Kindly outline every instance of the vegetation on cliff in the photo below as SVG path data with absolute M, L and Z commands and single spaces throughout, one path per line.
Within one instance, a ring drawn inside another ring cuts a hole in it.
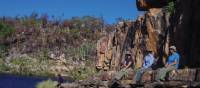
M 84 75 L 85 74 L 89 73 L 89 75 L 95 71 L 87 71 L 92 69 L 86 68 L 86 64 L 89 67 L 95 67 L 95 64 L 91 64 L 95 61 L 96 55 L 96 43 L 99 38 L 105 33 L 113 30 L 113 25 L 106 24 L 102 18 L 94 17 L 90 16 L 78 17 L 73 17 L 70 19 L 60 20 L 57 18 L 49 18 L 49 16 L 45 14 L 41 16 L 35 13 L 31 14 L 33 15 L 22 17 L 1 17 L 0 20 L 0 71 L 2 72 L 18 74 L 23 75 L 31 75 L 46 76 L 54 74 L 61 73 L 66 75 L 73 76 L 73 78 L 78 79 L 86 78 L 87 75 Z M 79 74 L 83 74 L 84 77 L 79 77 Z
M 167 8 L 168 11 L 171 15 L 173 13 L 174 9 L 174 2 L 172 1 L 168 3 Z

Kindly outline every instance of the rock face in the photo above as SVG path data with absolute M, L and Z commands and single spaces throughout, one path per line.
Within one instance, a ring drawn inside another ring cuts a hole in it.
M 131 37 L 127 37 L 132 35 L 133 37 L 132 33 L 134 33 L 132 29 L 133 29 L 133 23 L 131 22 L 126 22 L 128 23 L 120 22 L 116 27 L 115 31 L 109 34 L 109 36 L 102 37 L 97 43 L 97 58 L 98 56 L 97 68 L 102 69 L 107 69 L 107 68 L 115 70 L 119 69 L 120 65 L 122 62 L 124 56 L 124 52 L 129 46 L 130 48 L 131 42 Z
M 143 75 L 142 79 L 142 83 L 144 88 L 177 88 L 178 87 L 182 88 L 183 86 L 198 88 L 200 87 L 200 82 L 196 79 L 194 78 L 197 78 L 197 70 L 199 69 L 183 69 L 179 70 L 175 70 L 169 73 L 174 75 L 172 76 L 165 77 L 169 80 L 166 82 L 163 83 L 165 84 L 161 84 L 157 82 L 151 82 L 155 80 L 155 76 L 157 72 L 156 70 L 148 71 Z M 132 79 L 128 79 L 126 78 L 120 81 L 116 81 L 112 80 L 113 81 L 107 80 L 103 80 L 98 78 L 92 77 L 86 80 L 78 82 L 70 83 L 63 84 L 64 88 L 138 88 L 136 87 L 132 87 L 129 85 L 133 83 L 133 81 Z M 104 75 L 107 76 L 109 75 Z M 109 71 L 108 73 L 110 73 Z M 103 74 L 105 74 L 104 72 Z
M 151 10 L 144 15 L 146 16 L 141 16 L 135 21 L 137 22 L 127 22 L 119 23 L 116 28 L 116 31 L 114 32 L 114 36 L 110 36 L 110 37 L 106 39 L 111 39 L 113 40 L 112 43 L 108 44 L 109 47 L 106 47 L 107 50 L 108 49 L 112 50 L 112 58 L 111 62 L 109 66 L 111 68 L 119 68 L 121 62 L 122 63 L 124 60 L 124 52 L 127 51 L 131 51 L 133 60 L 136 68 L 141 67 L 145 53 L 146 50 L 149 49 L 153 51 L 159 59 L 161 63 L 161 64 L 158 65 L 162 65 L 163 61 L 161 60 L 165 60 L 167 53 L 168 55 L 169 37 L 169 14 L 164 11 L 163 9 L 159 9 L 155 8 L 153 9 L 149 9 Z M 104 47 L 103 44 L 97 43 Z M 97 51 L 100 51 L 99 47 L 98 49 L 97 47 Z
M 161 64 L 165 62 L 164 61 L 168 52 L 167 47 L 168 49 L 169 44 L 168 40 L 169 32 L 168 34 L 169 26 L 169 14 L 164 11 L 165 10 L 159 9 L 149 9 L 151 10 L 144 15 L 146 16 L 140 17 L 136 20 L 134 28 L 135 32 L 133 38 L 133 46 L 131 49 L 131 50 L 133 53 L 134 58 L 136 62 L 135 66 L 137 67 L 141 67 L 143 60 L 144 55 L 145 57 L 145 51 L 148 50 L 152 50 L 155 54 L 159 60 L 159 65 L 163 65 Z
M 173 1 L 171 0 L 136 0 L 136 4 L 139 11 L 146 11 L 151 8 L 160 8 L 164 6 L 166 6 L 169 1 Z
M 144 16 L 140 16 L 135 22 L 120 22 L 116 27 L 115 31 L 108 35 L 112 36 L 107 36 L 102 38 L 97 44 L 98 45 L 97 50 L 97 55 L 99 55 L 97 63 L 105 64 L 101 65 L 104 70 L 105 66 L 111 70 L 119 70 L 121 64 L 124 60 L 124 52 L 130 51 L 134 62 L 135 67 L 137 68 L 141 67 L 143 60 L 144 55 L 145 57 L 145 51 L 150 49 L 154 52 L 157 59 L 158 59 L 155 68 L 160 67 L 164 64 L 169 53 L 168 49 L 170 45 L 176 45 L 177 49 L 181 56 L 180 63 L 180 67 L 186 67 L 184 66 L 193 67 L 200 67 L 200 60 L 198 59 L 200 56 L 200 47 L 198 46 L 200 42 L 200 38 L 198 36 L 200 33 L 198 30 L 198 25 L 200 25 L 200 17 L 198 17 L 200 14 L 200 0 L 175 0 L 175 9 L 174 14 L 170 15 L 164 8 L 152 8 L 155 6 L 146 2 L 147 0 L 136 0 L 137 1 L 143 1 L 143 6 L 149 10 Z M 155 70 L 144 73 L 142 78 L 142 82 L 146 83 L 143 88 L 166 88 L 189 87 L 200 87 L 200 68 L 195 69 L 191 69 L 185 68 L 187 69 L 181 69 L 174 71 L 170 72 L 167 78 L 169 82 L 165 82 L 164 84 L 152 83 L 148 84 L 148 82 L 151 82 L 155 80 L 155 76 L 158 72 Z M 131 88 L 125 86 L 130 83 L 134 80 L 122 80 L 120 85 L 116 86 L 121 86 L 126 85 L 122 88 Z M 98 86 L 103 81 L 101 80 L 97 82 L 88 83 L 94 87 Z M 103 49 L 103 54 L 101 57 L 101 46 Z M 110 79 L 102 78 L 107 81 Z M 138 8 L 143 8 L 142 5 Z M 105 76 L 109 76 L 105 73 L 104 74 Z M 156 1 L 154 0 L 149 0 L 147 1 Z M 106 42 L 104 44 L 100 42 Z M 105 39 L 105 41 L 101 40 Z M 108 87 L 103 86 L 106 88 Z
M 200 1 L 198 0 L 176 0 L 175 7 L 175 13 L 172 19 L 172 27 L 173 27 L 170 33 L 170 34 L 174 35 L 171 37 L 173 37 L 171 42 L 175 44 L 180 52 L 181 54 L 181 64 L 182 66 L 195 67 L 200 67 L 200 58 L 199 60 L 200 54 L 200 46 L 199 48 L 200 43 L 200 39 L 199 37 L 200 33 L 199 29 L 200 21 Z
M 166 9 L 167 8 L 148 8 L 148 12 L 146 12 L 144 16 L 139 16 L 137 20 L 134 22 L 121 22 L 117 25 L 116 29 L 108 39 L 112 39 L 111 43 L 105 48 L 109 49 L 111 53 L 112 59 L 110 60 L 110 64 L 107 66 L 110 68 L 119 68 L 124 59 L 124 54 L 123 54 L 126 50 L 131 51 L 133 60 L 136 68 L 141 67 L 143 60 L 144 55 L 145 57 L 145 51 L 148 49 L 152 50 L 155 54 L 155 56 L 157 60 L 157 64 L 155 68 L 163 66 L 163 64 L 165 64 L 167 56 L 169 55 L 169 46 L 174 45 L 177 47 L 178 52 L 181 56 L 180 63 L 180 68 L 186 67 L 200 67 L 200 59 L 198 59 L 200 56 L 200 46 L 199 48 L 200 43 L 200 39 L 198 36 L 200 33 L 200 31 L 198 31 L 198 25 L 200 25 L 200 16 L 199 18 L 200 12 L 200 6 L 197 4 L 200 4 L 199 0 L 188 1 L 190 0 L 176 0 L 175 3 L 175 7 L 174 14 L 170 14 Z M 142 1 L 146 1 L 148 0 L 144 0 Z

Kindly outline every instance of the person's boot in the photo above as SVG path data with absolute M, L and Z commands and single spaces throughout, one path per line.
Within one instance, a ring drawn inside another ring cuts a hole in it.
M 164 84 L 163 80 L 161 79 L 160 79 L 156 81 L 159 82 L 157 83 Z

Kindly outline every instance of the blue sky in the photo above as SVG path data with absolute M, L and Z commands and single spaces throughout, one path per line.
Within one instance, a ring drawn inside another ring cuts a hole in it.
M 107 23 L 113 23 L 117 20 L 115 19 L 121 17 L 127 19 L 131 19 L 133 20 L 138 17 L 137 16 L 142 14 L 144 12 L 139 12 L 136 7 L 135 0 L 0 0 L 0 16 L 23 16 L 27 15 L 28 16 L 33 12 L 35 12 L 41 14 L 47 13 L 50 16 L 54 15 L 56 17 L 60 17 L 64 19 L 68 19 L 75 16 L 85 16 L 87 15 L 101 17 L 99 16 L 103 16 L 103 17 Z

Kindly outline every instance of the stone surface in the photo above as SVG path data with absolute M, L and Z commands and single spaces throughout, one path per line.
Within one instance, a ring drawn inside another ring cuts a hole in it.
M 148 48 L 154 52 L 157 59 L 157 66 L 155 66 L 155 68 L 163 66 L 166 62 L 167 58 L 169 55 L 169 46 L 174 45 L 177 47 L 177 50 L 181 57 L 180 60 L 180 68 L 186 67 L 200 67 L 199 50 L 200 52 L 199 44 L 200 46 L 200 38 L 197 36 L 200 35 L 200 31 L 198 31 L 200 18 L 199 16 L 200 12 L 198 8 L 200 8 L 197 4 L 200 3 L 200 1 L 198 0 L 191 1 L 185 0 L 178 0 L 174 3 L 176 8 L 174 14 L 169 14 L 171 13 L 167 12 L 165 8 L 148 8 L 149 10 L 150 11 L 146 12 L 144 16 L 139 16 L 135 22 L 129 22 L 119 23 L 116 28 L 116 29 L 117 30 L 112 33 L 115 35 L 110 38 L 114 40 L 109 44 L 113 44 L 112 47 L 106 47 L 108 48 L 112 48 L 112 58 L 110 67 L 115 69 L 119 69 L 120 64 L 123 62 L 124 56 L 124 51 L 129 50 L 130 50 L 132 54 L 131 53 L 136 68 L 137 68 L 141 67 L 145 53 L 145 52 Z M 186 4 L 186 3 L 190 3 L 191 4 Z
M 151 70 L 153 71 L 148 71 L 143 74 L 141 81 L 144 83 L 148 83 L 154 81 L 155 77 L 154 79 L 156 71 Z
M 200 68 L 199 68 L 195 71 L 197 71 L 196 76 L 196 81 L 199 81 L 200 83 Z
M 177 46 L 177 48 L 181 54 L 181 65 L 182 67 L 186 66 L 191 67 L 200 67 L 200 58 L 199 60 L 200 55 L 199 53 L 200 49 L 199 44 L 200 46 L 200 37 L 199 39 L 200 32 L 199 28 L 200 22 L 200 1 L 198 0 L 176 0 L 175 7 L 175 12 L 172 18 L 171 17 L 172 22 L 171 23 L 173 28 L 172 29 L 170 32 L 171 35 L 172 33 L 171 39 L 170 41 Z
M 139 11 L 147 11 L 148 9 L 155 8 L 160 8 L 167 5 L 167 2 L 171 0 L 136 0 L 136 4 Z
M 181 70 L 176 70 L 174 74 L 173 71 L 169 74 L 169 80 L 176 81 L 194 81 L 196 76 L 196 69 L 179 69 Z
M 188 67 L 193 68 L 200 67 L 199 50 L 200 52 L 200 38 L 197 36 L 200 35 L 199 27 L 198 27 L 200 19 L 199 14 L 200 16 L 200 5 L 199 7 L 200 1 L 198 0 L 178 0 L 174 1 L 175 3 L 175 9 L 173 14 L 168 13 L 165 8 L 152 8 L 146 1 L 148 0 L 136 0 L 139 1 L 143 1 L 140 7 L 144 7 L 149 10 L 143 16 L 139 16 L 135 22 L 122 22 L 117 25 L 116 30 L 112 33 L 114 34 L 113 38 L 112 55 L 111 66 L 110 64 L 111 69 L 114 68 L 114 70 L 119 70 L 120 66 L 124 59 L 124 52 L 128 50 L 130 51 L 133 59 L 135 68 L 140 68 L 142 65 L 143 59 L 145 55 L 145 51 L 148 49 L 152 50 L 155 54 L 157 63 L 153 68 L 154 69 L 161 67 L 166 63 L 167 58 L 169 55 L 169 46 L 174 45 L 177 47 L 177 52 L 181 55 L 180 62 L 180 68 Z M 173 81 L 180 81 L 182 82 L 177 82 L 177 86 L 179 84 L 184 87 L 183 83 L 188 86 L 192 86 L 188 83 L 184 83 L 181 81 L 199 81 L 200 75 L 199 70 L 191 69 L 183 69 L 176 71 L 172 71 L 169 75 L 173 75 L 168 78 L 173 85 Z M 146 72 L 142 78 L 142 82 L 150 82 L 155 80 L 156 71 L 151 72 Z M 163 7 L 164 5 L 160 6 Z

